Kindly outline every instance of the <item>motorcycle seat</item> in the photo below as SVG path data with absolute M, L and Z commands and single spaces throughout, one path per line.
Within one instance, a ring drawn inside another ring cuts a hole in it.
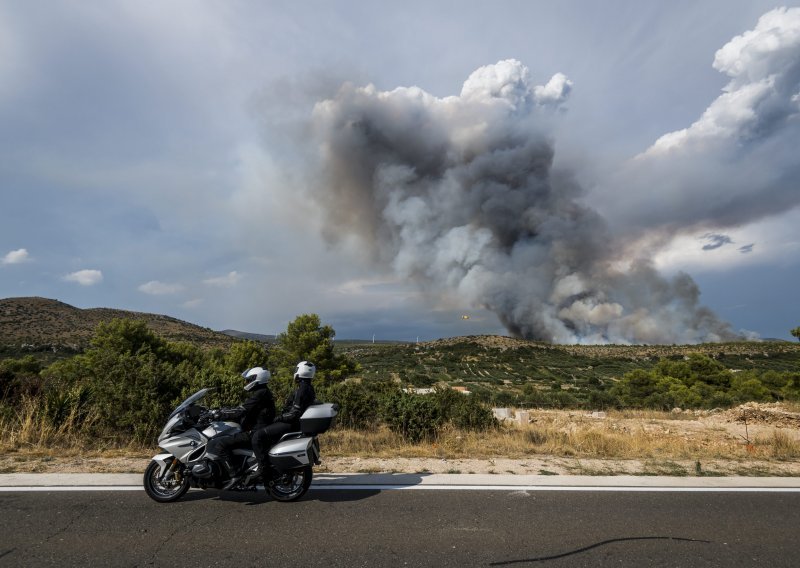
M 299 438 L 303 437 L 305 435 L 301 432 L 292 432 L 284 434 L 279 440 L 278 443 L 288 440 Z

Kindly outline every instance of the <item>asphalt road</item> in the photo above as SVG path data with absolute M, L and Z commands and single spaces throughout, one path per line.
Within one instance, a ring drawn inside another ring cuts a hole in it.
M 264 494 L 191 491 L 181 502 L 160 506 L 140 491 L 44 492 L 0 493 L 0 566 L 258 566 L 460 566 L 572 566 L 689 567 L 800 566 L 797 536 L 800 523 L 800 493 L 661 493 L 477 491 L 312 491 L 301 502 L 286 504 L 270 501 Z

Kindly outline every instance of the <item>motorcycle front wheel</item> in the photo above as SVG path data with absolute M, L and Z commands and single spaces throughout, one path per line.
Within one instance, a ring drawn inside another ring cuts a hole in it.
M 143 482 L 144 488 L 148 496 L 159 503 L 165 503 L 177 501 L 188 491 L 190 485 L 189 478 L 183 475 L 182 466 L 180 470 L 176 470 L 169 479 L 165 480 L 160 479 L 160 467 L 157 462 L 151 461 L 144 474 Z
M 277 501 L 284 502 L 289 502 L 298 500 L 306 493 L 310 486 L 312 481 L 313 471 L 311 466 L 308 466 L 303 469 L 289 472 L 275 479 L 273 484 L 267 487 L 271 497 Z

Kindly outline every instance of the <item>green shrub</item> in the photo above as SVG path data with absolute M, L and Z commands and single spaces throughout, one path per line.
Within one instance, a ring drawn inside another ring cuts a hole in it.
M 0 362 L 0 398 L 8 402 L 15 402 L 24 396 L 36 395 L 40 391 L 42 384 L 39 374 L 42 369 L 41 363 L 30 354 L 18 359 L 5 359 Z
M 611 392 L 607 390 L 591 390 L 589 393 L 587 403 L 590 408 L 603 410 L 604 409 L 619 408 L 621 404 L 620 400 Z
M 433 397 L 439 407 L 440 416 L 446 421 L 461 429 L 482 431 L 496 426 L 496 421 L 491 410 L 471 395 L 465 395 L 449 388 L 435 390 Z
M 53 426 L 58 428 L 70 421 L 78 427 L 84 420 L 89 412 L 92 400 L 91 391 L 86 385 L 75 385 L 67 389 L 48 389 L 44 398 L 45 402 L 44 411 Z
M 733 373 L 718 361 L 706 356 L 694 354 L 685 359 L 678 361 L 662 359 L 651 370 L 637 369 L 625 374 L 622 380 L 611 389 L 611 393 L 625 406 L 657 408 L 667 410 L 673 407 L 692 408 L 724 407 L 749 401 L 763 401 L 778 400 L 792 392 L 793 379 L 790 373 L 771 370 L 759 372 L 754 370 Z
M 443 422 L 440 404 L 433 396 L 408 394 L 404 392 L 395 392 L 385 397 L 383 405 L 383 417 L 387 425 L 394 431 L 399 433 L 407 440 L 414 443 L 435 438 Z
M 579 406 L 579 401 L 574 395 L 566 391 L 559 391 L 547 393 L 547 401 L 552 408 L 570 408 Z
M 380 394 L 376 389 L 361 383 L 347 382 L 333 385 L 327 390 L 320 389 L 317 396 L 326 402 L 331 402 L 339 405 L 339 412 L 337 418 L 337 424 L 344 427 L 358 429 L 365 429 L 374 427 L 380 414 L 381 407 Z

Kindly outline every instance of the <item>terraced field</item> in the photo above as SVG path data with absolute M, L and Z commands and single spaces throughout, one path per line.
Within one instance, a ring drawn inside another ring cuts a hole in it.
M 448 339 L 416 344 L 374 345 L 347 345 L 340 348 L 361 364 L 363 380 L 397 379 L 417 387 L 429 387 L 439 383 L 465 386 L 472 392 L 482 396 L 504 392 L 508 402 L 520 403 L 526 394 L 530 399 L 532 389 L 548 392 L 567 391 L 580 400 L 585 398 L 590 391 L 606 388 L 630 370 L 650 368 L 662 358 L 680 360 L 695 352 L 715 358 L 730 369 L 747 370 L 800 371 L 800 344 L 785 342 L 749 342 L 684 346 L 558 346 L 497 336 L 475 336 Z

